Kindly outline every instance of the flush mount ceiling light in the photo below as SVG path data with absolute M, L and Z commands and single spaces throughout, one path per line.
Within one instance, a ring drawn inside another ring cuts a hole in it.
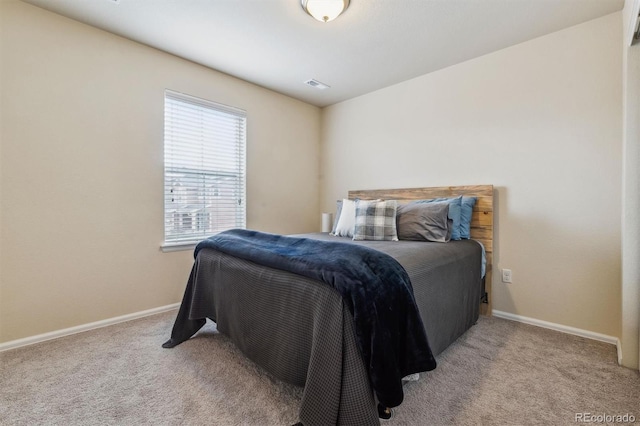
M 301 0 L 302 8 L 311 16 L 317 20 L 323 22 L 328 22 L 333 20 L 339 16 L 349 6 L 350 0 Z

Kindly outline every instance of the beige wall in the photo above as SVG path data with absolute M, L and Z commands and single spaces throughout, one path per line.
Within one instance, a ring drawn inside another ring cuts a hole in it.
M 0 1 L 1 58 L 0 189 L 0 343 L 170 304 L 180 301 L 192 262 L 192 251 L 161 253 L 163 229 L 163 95 L 166 88 L 245 109 L 248 115 L 247 182 L 248 227 L 282 233 L 319 231 L 319 150 L 320 112 L 318 108 L 20 2 Z
M 352 189 L 480 184 L 494 184 L 497 190 L 496 236 L 494 266 L 513 270 L 513 284 L 503 284 L 494 272 L 494 309 L 612 336 L 621 335 L 621 232 L 622 62 L 620 13 L 616 13 L 326 108 L 323 113 L 321 168 L 321 207 L 327 212 L 335 208 L 335 201 Z
M 631 368 L 640 368 L 639 358 L 640 308 L 640 156 L 640 44 L 628 45 L 628 34 L 634 32 L 632 10 L 640 0 L 628 1 L 625 4 L 622 23 L 625 35 L 623 45 L 624 119 L 623 179 L 622 250 L 623 254 L 622 263 L 622 364 Z
M 315 107 L 14 0 L 0 3 L 0 343 L 173 303 L 180 299 L 192 260 L 191 251 L 162 253 L 162 90 L 168 88 L 248 110 L 248 227 L 282 233 L 315 231 L 319 226 L 319 211 L 332 211 L 334 202 L 350 189 L 492 183 L 497 189 L 495 268 L 512 268 L 515 283 L 505 286 L 494 273 L 494 309 L 623 338 L 634 333 L 632 296 L 638 292 L 637 281 L 621 286 L 622 101 L 621 13 L 615 14 L 336 105 L 322 111 Z M 625 153 L 625 193 L 633 191 L 637 164 L 632 150 Z M 638 96 L 623 114 L 629 121 Z M 626 238 L 625 256 L 634 255 L 626 247 L 638 239 Z M 639 135 L 625 125 L 625 135 Z M 633 212 L 628 201 L 624 212 Z

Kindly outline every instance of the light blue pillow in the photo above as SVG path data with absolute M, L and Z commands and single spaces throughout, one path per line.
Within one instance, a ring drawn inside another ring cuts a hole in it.
M 451 236 L 451 240 L 458 240 L 462 239 L 460 230 L 461 226 L 462 196 L 451 198 L 438 198 L 426 200 L 419 200 L 415 203 L 449 203 L 449 211 L 448 216 L 453 222 Z M 469 220 L 470 223 L 470 217 Z
M 473 197 L 463 196 L 461 202 L 461 211 L 460 234 L 462 239 L 470 239 L 470 231 L 471 223 L 473 208 L 477 200 L 477 197 Z

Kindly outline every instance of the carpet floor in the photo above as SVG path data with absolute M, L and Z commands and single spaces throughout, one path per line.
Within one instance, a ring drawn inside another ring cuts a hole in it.
M 162 349 L 161 344 L 169 337 L 176 310 L 141 319 L 0 353 L 0 425 L 293 425 L 296 421 L 302 390 L 276 380 L 244 357 L 227 338 L 216 331 L 214 323 L 209 323 L 194 338 L 174 349 Z M 384 425 L 576 425 L 576 419 L 607 420 L 611 423 L 633 416 L 640 423 L 640 376 L 638 372 L 618 366 L 615 346 L 497 318 L 483 318 L 438 358 L 438 368 L 405 386 L 405 401 Z

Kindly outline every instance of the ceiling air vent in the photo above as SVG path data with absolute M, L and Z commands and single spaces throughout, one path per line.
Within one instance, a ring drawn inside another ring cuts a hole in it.
M 305 84 L 306 84 L 317 89 L 318 89 L 322 90 L 327 89 L 331 87 L 321 82 L 314 79 L 311 79 L 305 82 Z

